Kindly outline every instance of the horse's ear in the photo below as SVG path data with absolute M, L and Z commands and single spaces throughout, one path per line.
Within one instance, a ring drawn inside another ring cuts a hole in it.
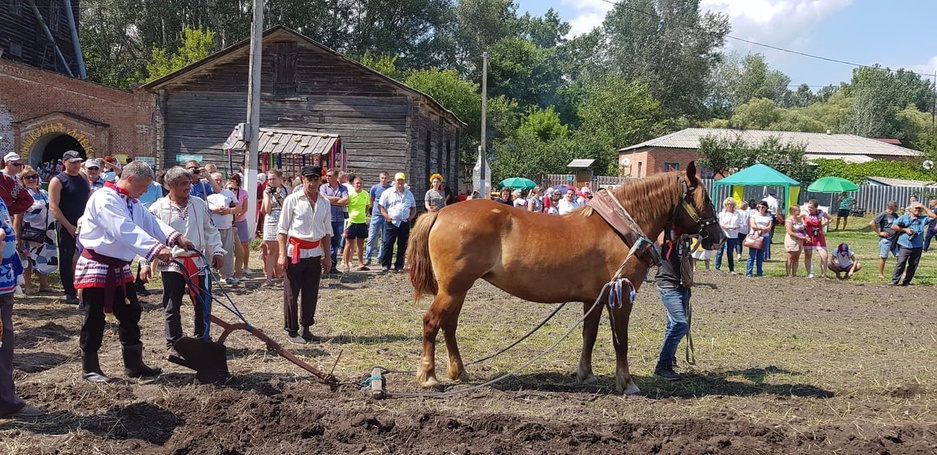
M 686 175 L 687 179 L 691 186 L 698 186 L 699 182 L 697 175 L 697 170 L 695 160 L 689 163 L 686 170 Z

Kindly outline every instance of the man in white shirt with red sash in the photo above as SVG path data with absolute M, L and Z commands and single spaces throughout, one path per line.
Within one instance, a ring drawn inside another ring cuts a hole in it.
M 143 362 L 143 346 L 140 340 L 139 320 L 141 315 L 141 308 L 131 283 L 135 280 L 128 264 L 138 255 L 147 261 L 171 258 L 170 245 L 192 248 L 191 242 L 174 229 L 153 217 L 136 199 L 148 189 L 154 177 L 153 170 L 144 162 L 136 161 L 127 165 L 122 174 L 123 178 L 116 184 L 109 182 L 102 190 L 95 192 L 88 201 L 81 219 L 77 239 L 83 249 L 76 266 L 75 286 L 82 289 L 87 311 L 80 335 L 83 378 L 93 382 L 106 382 L 110 380 L 100 369 L 98 358 L 105 326 L 105 313 L 114 315 L 119 322 L 118 336 L 121 342 L 126 375 L 130 377 L 152 377 L 161 373 L 160 368 L 151 368 Z
M 322 272 L 330 273 L 332 265 L 328 257 L 322 262 L 323 250 L 329 246 L 333 234 L 330 202 L 323 196 L 319 194 L 322 171 L 321 166 L 303 166 L 302 171 L 302 189 L 291 194 L 284 200 L 278 226 L 278 236 L 279 256 L 277 264 L 278 272 L 284 275 L 284 325 L 290 343 L 303 344 L 317 340 L 308 327 L 313 325 L 318 296 L 318 290 Z M 297 318 L 297 302 L 300 294 L 302 295 L 301 306 L 301 319 Z M 300 325 L 304 328 L 300 336 L 299 329 Z

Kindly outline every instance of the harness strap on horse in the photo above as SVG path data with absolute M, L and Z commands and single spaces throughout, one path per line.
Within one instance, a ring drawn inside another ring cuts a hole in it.
M 589 205 L 596 212 L 617 232 L 621 235 L 625 243 L 633 249 L 628 255 L 635 254 L 640 257 L 649 265 L 660 265 L 660 259 L 656 251 L 651 247 L 651 242 L 643 242 L 648 240 L 642 230 L 619 201 L 604 188 L 595 192 L 594 198 L 589 201 Z M 637 245 L 638 249 L 634 250 Z

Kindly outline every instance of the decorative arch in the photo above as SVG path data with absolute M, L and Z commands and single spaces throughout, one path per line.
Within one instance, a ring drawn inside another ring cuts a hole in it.
M 76 150 L 85 158 L 98 156 L 108 149 L 110 125 L 66 112 L 56 112 L 31 119 L 18 122 L 17 127 L 18 142 L 16 151 L 32 165 L 37 166 L 42 163 L 59 159 L 66 150 Z

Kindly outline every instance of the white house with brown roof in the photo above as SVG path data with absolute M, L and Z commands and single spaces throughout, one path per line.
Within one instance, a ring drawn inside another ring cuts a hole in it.
M 622 176 L 639 178 L 657 173 L 685 169 L 689 162 L 697 159 L 697 150 L 702 139 L 708 136 L 733 140 L 740 138 L 750 144 L 759 144 L 772 137 L 777 138 L 783 143 L 804 144 L 806 160 L 829 159 L 841 159 L 847 162 L 857 163 L 875 160 L 908 160 L 921 156 L 918 151 L 874 139 L 848 134 L 834 134 L 757 130 L 744 130 L 701 128 L 689 128 L 677 132 L 627 147 L 619 149 L 619 163 Z

